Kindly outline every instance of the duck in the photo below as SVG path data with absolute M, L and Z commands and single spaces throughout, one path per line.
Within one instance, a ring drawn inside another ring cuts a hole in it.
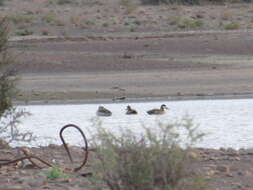
M 133 109 L 128 105 L 126 109 L 127 110 L 126 115 L 135 115 L 139 113 L 134 109 Z
M 162 104 L 160 108 L 161 109 L 157 109 L 157 108 L 147 111 L 148 114 L 151 115 L 161 115 L 166 113 L 165 110 L 166 108 L 168 110 L 167 106 L 164 104 Z
M 103 106 L 99 106 L 99 107 L 96 113 L 97 116 L 103 116 L 108 117 L 112 115 L 112 112 L 104 107 Z

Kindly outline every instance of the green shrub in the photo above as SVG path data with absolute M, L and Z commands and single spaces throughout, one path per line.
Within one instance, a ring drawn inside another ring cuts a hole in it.
M 53 167 L 48 169 L 50 170 L 47 172 L 47 178 L 51 180 L 54 180 L 60 178 L 67 178 L 70 176 L 66 174 L 63 172 L 63 169 L 57 167 Z
M 25 28 L 23 29 L 19 29 L 14 33 L 18 36 L 26 36 L 34 34 L 33 33 L 33 31 L 29 29 Z
M 87 25 L 95 25 L 96 23 L 92 20 L 86 20 L 83 22 Z
M 58 5 L 71 4 L 72 1 L 70 0 L 57 0 L 57 3 Z
M 45 22 L 50 24 L 54 24 L 56 20 L 56 14 L 52 13 L 54 12 L 49 12 L 49 13 L 45 15 L 42 19 L 42 21 L 46 21 Z
M 74 2 L 70 0 L 49 0 L 48 3 L 50 5 L 57 5 L 55 4 L 60 5 L 70 4 Z
M 184 19 L 183 21 L 177 24 L 177 27 L 181 29 L 194 29 L 202 27 L 204 24 L 205 23 L 201 20 L 197 19 Z
M 18 96 L 18 91 L 16 87 L 17 78 L 17 74 L 16 65 L 17 61 L 13 58 L 14 56 L 10 53 L 9 49 L 8 40 L 9 32 L 7 18 L 2 18 L 4 19 L 0 19 L 0 142 L 4 141 L 10 143 L 14 141 L 30 142 L 36 138 L 29 132 L 22 133 L 20 132 L 17 124 L 20 124 L 20 119 L 25 116 L 30 114 L 24 110 L 16 108 L 13 104 L 13 99 Z
M 142 189 L 149 190 L 173 190 L 186 185 L 193 186 L 193 184 L 201 184 L 198 182 L 194 183 L 195 179 L 193 174 L 187 173 L 188 166 L 190 160 L 189 156 L 189 152 L 192 151 L 192 145 L 204 135 L 197 132 L 197 128 L 193 125 L 192 120 L 186 118 L 179 122 L 175 122 L 168 124 L 158 123 L 155 129 L 153 127 L 152 129 L 144 127 L 144 131 L 142 135 L 138 135 L 134 130 L 119 128 L 117 135 L 106 129 L 101 126 L 101 122 L 93 126 L 96 130 L 90 145 L 96 149 L 96 157 L 91 164 L 93 171 L 93 176 L 89 178 L 94 185 L 96 189 L 101 189 L 102 186 L 106 186 L 111 190 L 138 190 Z M 189 181 L 185 180 L 187 179 L 192 179 Z M 177 130 L 183 130 L 180 132 Z M 184 148 L 181 147 L 182 144 Z
M 8 23 L 6 18 L 2 18 L 4 19 L 0 19 L 0 119 L 6 111 L 11 109 L 13 107 L 12 100 L 14 98 L 17 93 L 17 91 L 15 87 L 16 83 L 17 77 L 16 78 L 17 73 L 15 69 L 15 63 L 10 54 L 8 48 L 8 38 L 9 32 L 8 27 Z
M 231 23 L 224 24 L 224 29 L 227 30 L 235 30 L 240 28 L 240 23 L 238 22 L 229 22 Z
M 33 21 L 34 17 L 30 15 L 23 15 L 19 14 L 21 15 L 11 15 L 7 17 L 9 21 L 14 22 L 12 23 L 16 24 L 31 23 Z

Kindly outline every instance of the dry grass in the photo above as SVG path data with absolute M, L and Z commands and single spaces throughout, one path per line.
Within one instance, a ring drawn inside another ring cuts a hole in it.
M 130 14 L 135 11 L 138 7 L 138 5 L 134 2 L 130 0 L 121 0 L 120 3 L 120 5 L 124 7 L 126 9 L 126 13 L 129 14 Z
M 9 21 L 15 24 L 33 23 L 31 22 L 33 22 L 34 18 L 32 15 L 16 14 L 14 15 L 8 15 L 7 18 Z
M 224 20 L 231 20 L 232 19 L 234 14 L 231 10 L 225 9 L 221 14 L 221 19 Z
M 183 29 L 195 29 L 200 28 L 205 24 L 203 20 L 197 19 L 184 19 L 178 23 L 177 26 L 178 28 Z
M 240 29 L 240 23 L 238 22 L 229 22 L 231 23 L 224 24 L 224 29 L 227 30 L 233 30 Z
M 6 3 L 1 15 L 9 15 L 9 18 L 13 24 L 11 33 L 15 35 L 15 32 L 19 26 L 24 25 L 34 31 L 34 35 L 41 35 L 42 29 L 47 29 L 51 35 L 61 35 L 63 25 L 65 31 L 70 35 L 78 35 L 83 33 L 83 29 L 88 32 L 125 32 L 134 31 L 139 32 L 156 31 L 160 31 L 164 32 L 176 30 L 223 29 L 225 28 L 219 26 L 219 22 L 240 22 L 240 29 L 249 28 L 252 19 L 250 15 L 252 8 L 251 3 L 246 6 L 222 6 L 211 6 L 207 5 L 201 6 L 183 6 L 179 4 L 174 4 L 155 6 L 151 5 L 145 6 L 139 2 L 130 0 L 110 0 L 106 1 L 98 0 L 83 0 L 71 1 L 45 0 L 38 2 L 28 0 L 23 3 L 17 0 L 13 0 Z M 197 19 L 202 20 L 192 22 L 191 19 Z M 185 21 L 185 18 L 190 21 Z M 240 16 L 241 20 L 238 20 Z
M 102 127 L 100 122 L 96 123 L 93 127 L 96 131 L 90 145 L 96 149 L 96 158 L 92 161 L 91 166 L 94 171 L 94 175 L 90 179 L 96 189 L 100 189 L 104 185 L 111 190 L 136 190 L 143 189 L 148 190 L 183 189 L 187 186 L 187 189 L 202 190 L 206 188 L 205 180 L 199 176 L 191 174 L 187 169 L 192 158 L 189 157 L 190 153 L 192 150 L 191 146 L 203 136 L 203 134 L 197 132 L 195 127 L 190 119 L 186 118 L 181 121 L 167 124 L 158 122 L 156 126 L 152 129 L 144 127 L 144 131 L 141 136 L 131 129 L 118 128 L 117 133 L 114 133 Z M 186 143 L 184 148 L 179 147 L 184 137 Z M 179 129 L 181 129 L 185 132 L 183 136 L 179 133 Z
M 59 26 L 63 26 L 65 25 L 64 21 L 59 19 L 57 15 L 53 12 L 49 12 L 42 17 L 42 21 L 43 21 L 48 24 L 53 25 Z

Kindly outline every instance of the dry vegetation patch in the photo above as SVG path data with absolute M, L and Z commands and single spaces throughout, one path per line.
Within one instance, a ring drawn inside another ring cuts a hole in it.
M 81 0 L 74 1 L 64 0 L 45 0 L 38 2 L 31 0 L 22 1 L 13 0 L 2 3 L 1 8 L 1 16 L 7 16 L 11 22 L 13 30 L 12 35 L 23 35 L 23 32 L 15 32 L 22 27 L 29 31 L 27 35 L 41 35 L 46 30 L 48 35 L 80 35 L 93 32 L 139 32 L 191 30 L 203 30 L 216 29 L 223 30 L 228 28 L 239 29 L 252 28 L 252 19 L 251 14 L 245 14 L 252 11 L 252 4 L 248 4 L 241 2 L 236 4 L 230 3 L 218 3 L 208 1 L 200 2 L 196 0 L 188 1 L 176 1 L 176 3 L 165 0 L 161 1 L 151 0 L 134 1 L 126 0 L 111 0 L 105 1 L 99 0 L 95 1 Z M 239 23 L 235 26 L 225 26 L 230 23 Z M 188 5 L 193 3 L 193 7 Z

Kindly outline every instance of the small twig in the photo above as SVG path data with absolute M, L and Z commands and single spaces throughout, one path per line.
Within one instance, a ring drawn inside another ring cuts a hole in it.
M 41 169 L 44 167 L 39 166 L 37 163 L 32 160 L 32 158 L 34 158 L 38 160 L 46 165 L 50 167 L 52 167 L 54 166 L 50 163 L 37 157 L 32 155 L 25 149 L 21 149 L 21 150 L 25 155 L 26 157 L 27 155 L 27 159 L 35 166 Z

